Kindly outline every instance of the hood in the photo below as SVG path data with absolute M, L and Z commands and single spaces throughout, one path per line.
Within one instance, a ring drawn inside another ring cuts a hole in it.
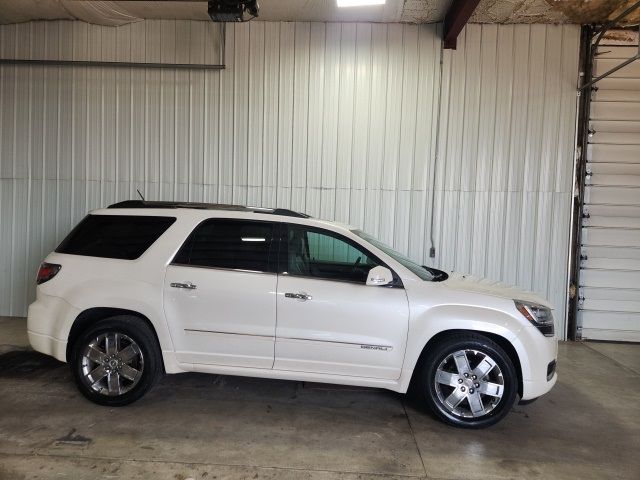
M 524 290 L 514 286 L 510 286 L 500 282 L 458 273 L 451 272 L 448 279 L 440 284 L 456 290 L 489 295 L 503 298 L 535 303 L 549 308 L 553 309 L 553 305 L 547 300 L 529 291 Z

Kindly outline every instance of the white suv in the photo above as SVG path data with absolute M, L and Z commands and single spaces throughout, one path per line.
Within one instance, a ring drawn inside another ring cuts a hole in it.
M 28 309 L 28 334 L 33 349 L 70 363 L 78 388 L 89 400 L 114 407 L 131 403 L 145 394 L 163 373 L 201 372 L 376 387 L 405 393 L 410 387 L 438 418 L 453 425 L 478 428 L 494 424 L 506 415 L 518 398 L 525 403 L 549 391 L 556 381 L 557 343 L 550 303 L 530 293 L 421 266 L 358 229 L 282 209 L 267 209 L 225 205 L 164 202 L 126 201 L 90 213 L 45 260 L 38 273 L 37 299 Z

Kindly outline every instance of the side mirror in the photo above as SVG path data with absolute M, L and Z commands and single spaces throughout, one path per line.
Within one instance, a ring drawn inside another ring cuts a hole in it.
M 390 269 L 382 266 L 376 266 L 369 271 L 367 278 L 366 285 L 371 286 L 381 286 L 390 284 L 393 280 L 393 275 Z

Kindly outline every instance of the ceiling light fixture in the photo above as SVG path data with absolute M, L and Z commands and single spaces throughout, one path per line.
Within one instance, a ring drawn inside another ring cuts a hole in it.
M 337 7 L 360 7 L 367 6 L 384 5 L 386 2 L 386 0 L 337 0 Z

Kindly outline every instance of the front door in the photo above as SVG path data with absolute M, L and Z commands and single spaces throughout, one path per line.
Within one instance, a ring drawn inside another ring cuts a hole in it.
M 274 357 L 277 276 L 275 272 L 275 252 L 277 244 L 273 239 L 274 224 L 269 222 L 214 218 L 204 221 L 192 233 L 167 269 L 164 288 L 164 308 L 179 362 L 262 368 L 272 368 Z
M 385 379 L 396 379 L 400 377 L 407 337 L 409 312 L 406 294 L 401 285 L 389 286 L 366 286 L 368 270 L 383 263 L 358 244 L 339 234 L 327 230 L 298 225 L 288 225 L 282 238 L 284 243 L 280 260 L 277 302 L 278 316 L 274 369 Z

